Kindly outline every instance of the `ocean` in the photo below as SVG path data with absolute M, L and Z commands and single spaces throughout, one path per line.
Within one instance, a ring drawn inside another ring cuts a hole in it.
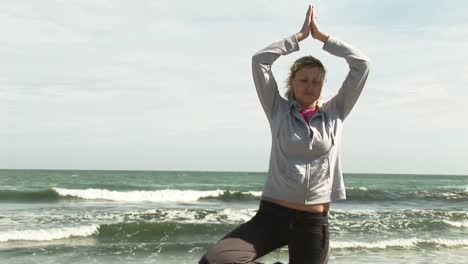
M 250 219 L 256 213 L 266 173 L 234 172 L 150 171 L 26 170 L 0 170 L 0 264 L 59 263 L 151 263 L 172 264 L 197 263 L 207 248 L 238 225 Z M 345 174 L 348 200 L 331 204 L 330 219 L 330 231 L 331 263 L 468 263 L 468 176 L 428 175 Z M 266 264 L 281 261 L 287 264 L 288 252 L 285 246 L 257 260 Z

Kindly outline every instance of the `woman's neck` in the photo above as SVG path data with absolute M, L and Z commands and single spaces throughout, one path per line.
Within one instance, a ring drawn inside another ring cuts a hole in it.
M 316 100 L 315 102 L 309 105 L 305 105 L 301 104 L 301 112 L 309 109 L 313 110 L 317 108 L 318 104 L 318 103 Z

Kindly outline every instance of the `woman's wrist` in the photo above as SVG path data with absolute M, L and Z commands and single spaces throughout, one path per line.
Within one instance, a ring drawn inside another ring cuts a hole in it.
M 326 43 L 329 37 L 329 34 L 322 32 L 317 32 L 315 39 L 319 40 L 324 43 Z
M 300 32 L 299 32 L 295 34 L 296 38 L 297 38 L 298 42 L 304 40 L 306 37 L 304 33 Z
M 317 33 L 313 34 L 311 34 L 313 38 L 318 40 L 324 43 L 326 43 L 330 35 L 324 32 L 318 31 Z M 303 40 L 307 38 L 309 34 L 304 33 L 300 31 L 301 32 L 295 33 L 296 39 L 297 37 L 298 42 Z
M 326 43 L 329 37 L 329 34 L 322 32 L 317 32 L 313 38 L 318 40 L 324 43 Z M 299 42 L 305 39 L 306 39 L 308 34 L 306 34 L 302 32 L 297 32 L 299 33 L 295 33 L 295 35 L 298 41 Z

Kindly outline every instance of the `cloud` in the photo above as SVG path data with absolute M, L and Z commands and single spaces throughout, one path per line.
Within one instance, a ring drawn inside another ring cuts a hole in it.
M 139 166 L 163 169 L 185 164 L 202 169 L 224 169 L 237 170 L 245 168 L 265 168 L 268 157 L 270 132 L 251 79 L 250 58 L 253 53 L 273 42 L 294 33 L 302 24 L 308 1 L 265 1 L 220 2 L 215 0 L 191 1 L 107 1 L 81 0 L 77 1 L 10 1 L 0 8 L 0 55 L 4 63 L 0 66 L 0 117 L 6 125 L 2 132 L 2 145 L 7 141 L 12 158 L 4 159 L 11 164 L 40 164 L 40 154 L 22 158 L 33 147 L 49 151 L 44 167 L 67 163 L 63 153 L 74 153 L 85 169 L 89 163 L 99 167 L 99 160 L 85 159 L 92 149 L 107 157 L 105 164 L 112 164 L 112 159 L 128 159 L 128 168 Z M 468 26 L 457 18 L 462 9 L 459 1 L 452 5 L 444 2 L 442 10 L 454 11 L 435 14 L 433 23 L 420 13 L 430 13 L 435 9 L 419 3 L 399 1 L 390 4 L 403 12 L 393 16 L 388 2 L 362 1 L 330 1 L 316 0 L 321 28 L 365 52 L 372 60 L 371 75 L 348 125 L 349 144 L 360 144 L 364 128 L 383 128 L 382 137 L 389 137 L 396 121 L 412 133 L 400 143 L 411 144 L 414 136 L 432 126 L 433 130 L 449 128 L 455 136 L 466 132 L 464 99 L 467 95 L 466 55 Z M 300 43 L 301 51 L 276 60 L 273 71 L 282 93 L 289 66 L 296 58 L 308 54 L 316 56 L 326 64 L 329 74 L 325 92 L 326 99 L 334 95 L 348 71 L 345 61 L 324 52 L 321 43 L 309 39 Z M 213 164 L 213 153 L 235 157 L 231 163 L 219 160 Z M 200 156 L 200 160 L 177 161 L 182 153 Z M 350 150 L 353 165 L 360 156 L 358 148 Z M 368 152 L 385 151 L 385 145 L 372 144 L 381 147 Z M 136 156 L 159 157 L 145 159 L 145 165 Z M 445 151 L 456 149 L 448 142 Z M 421 11 L 413 12 L 416 4 Z M 352 170 L 365 170 L 363 166 Z

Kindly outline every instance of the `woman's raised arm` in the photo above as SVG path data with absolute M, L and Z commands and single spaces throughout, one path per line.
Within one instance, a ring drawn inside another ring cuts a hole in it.
M 278 104 L 280 100 L 284 100 L 279 94 L 278 87 L 271 70 L 271 67 L 273 63 L 279 56 L 288 54 L 299 50 L 299 41 L 306 39 L 310 32 L 311 14 L 311 6 L 309 5 L 303 25 L 300 31 L 297 33 L 272 44 L 254 54 L 252 58 L 252 70 L 253 78 L 258 96 L 269 121 L 271 120 Z
M 319 40 L 324 43 L 323 49 L 333 55 L 344 58 L 347 62 L 349 66 L 349 71 L 337 94 L 332 99 L 325 103 L 323 107 L 332 109 L 338 112 L 340 118 L 344 120 L 350 112 L 358 99 L 365 84 L 369 73 L 370 64 L 370 60 L 363 54 L 349 45 L 321 31 L 317 25 L 316 18 L 315 8 L 312 6 L 311 16 L 312 20 L 310 24 L 310 30 L 312 38 Z

